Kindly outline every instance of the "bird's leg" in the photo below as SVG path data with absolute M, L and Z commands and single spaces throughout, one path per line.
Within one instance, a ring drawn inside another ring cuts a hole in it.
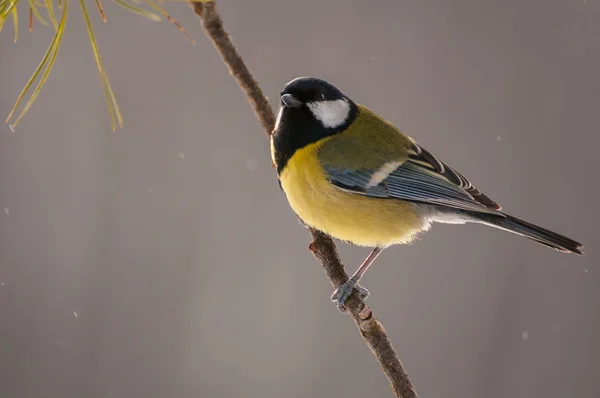
M 343 310 L 344 303 L 350 295 L 353 289 L 357 290 L 362 300 L 366 300 L 369 295 L 369 291 L 358 284 L 361 278 L 363 277 L 367 270 L 377 257 L 384 249 L 381 247 L 375 247 L 354 274 L 334 292 L 330 299 L 334 302 L 337 302 L 338 309 Z

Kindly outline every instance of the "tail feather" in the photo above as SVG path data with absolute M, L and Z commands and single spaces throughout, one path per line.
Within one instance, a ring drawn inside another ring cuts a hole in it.
M 536 225 L 513 216 L 503 213 L 505 217 L 487 214 L 471 214 L 479 222 L 514 233 L 524 236 L 539 243 L 565 253 L 574 253 L 579 255 L 583 255 L 583 245 L 576 241 L 565 236 Z

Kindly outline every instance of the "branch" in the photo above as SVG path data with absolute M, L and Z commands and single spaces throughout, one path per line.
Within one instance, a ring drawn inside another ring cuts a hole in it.
M 190 4 L 194 11 L 199 17 L 206 35 L 210 38 L 229 70 L 246 96 L 267 135 L 270 136 L 274 126 L 275 118 L 272 110 L 261 90 L 225 31 L 214 1 L 200 1 Z M 345 305 L 346 313 L 352 318 L 366 343 L 372 351 L 389 381 L 396 396 L 400 398 L 416 398 L 417 394 L 383 327 L 377 320 L 368 306 L 360 299 L 354 290 Z M 308 247 L 323 267 L 334 288 L 337 288 L 348 280 L 348 276 L 341 262 L 335 245 L 332 239 L 322 232 L 309 228 L 313 240 Z

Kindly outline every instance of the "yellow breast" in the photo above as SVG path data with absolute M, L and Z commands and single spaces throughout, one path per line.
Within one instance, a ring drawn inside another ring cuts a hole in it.
M 317 157 L 317 150 L 325 139 L 296 151 L 280 174 L 280 182 L 292 208 L 305 223 L 338 239 L 350 242 L 356 245 L 374 247 L 410 242 L 419 231 L 426 227 L 418 214 L 416 205 L 409 202 L 392 199 L 381 199 L 345 192 L 329 183 Z

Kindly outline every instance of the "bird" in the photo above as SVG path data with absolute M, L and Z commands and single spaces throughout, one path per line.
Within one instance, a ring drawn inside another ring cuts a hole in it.
M 280 105 L 270 142 L 272 160 L 275 166 L 280 187 L 302 224 L 321 231 L 340 241 L 373 249 L 351 277 L 334 292 L 331 298 L 342 312 L 346 301 L 355 288 L 363 301 L 369 296 L 369 291 L 358 283 L 384 249 L 394 245 L 411 243 L 435 223 L 457 224 L 478 223 L 515 233 L 561 252 L 583 255 L 583 245 L 575 240 L 503 212 L 501 205 L 477 189 L 465 176 L 431 153 L 389 121 L 366 107 L 355 102 L 334 85 L 322 79 L 314 77 L 298 77 L 287 83 L 280 95 Z

